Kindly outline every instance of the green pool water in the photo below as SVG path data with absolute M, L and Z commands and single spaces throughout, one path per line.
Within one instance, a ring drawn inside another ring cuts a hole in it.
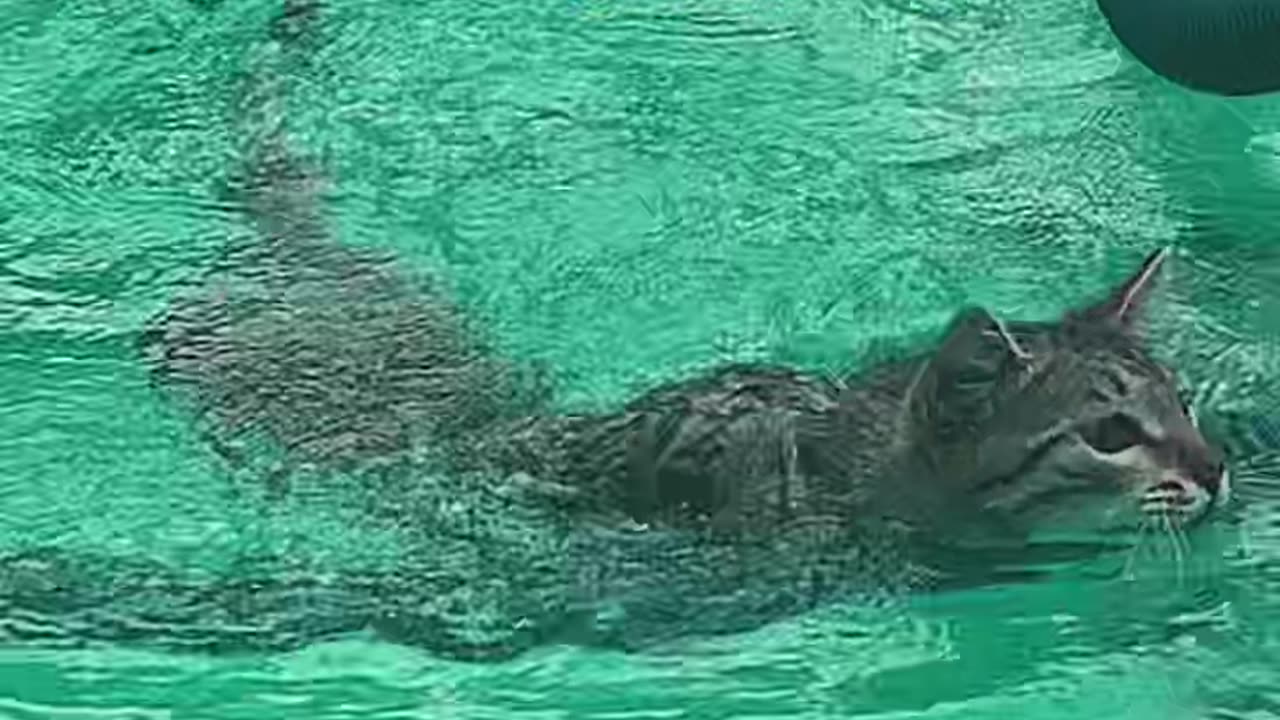
M 727 360 L 772 360 L 815 369 L 847 363 L 874 338 L 928 336 L 962 305 L 980 303 L 1011 317 L 1045 318 L 1122 278 L 1153 247 L 1175 247 L 1161 347 L 1197 386 L 1205 423 L 1243 433 L 1233 508 L 1194 536 L 1182 563 L 1140 558 L 1134 582 L 1072 579 L 821 610 L 747 633 L 634 654 L 548 646 L 499 665 L 456 663 L 360 635 L 280 653 L 172 653 L 136 646 L 0 647 L 0 717 L 27 718 L 959 718 L 1280 718 L 1280 313 L 1280 98 L 1224 101 L 1163 84 L 1125 56 L 1086 0 L 588 2 L 531 0 L 521 2 L 333 2 L 324 10 L 320 40 L 286 105 L 298 143 L 321 159 L 332 181 L 325 202 L 344 243 L 393 251 L 406 269 L 443 278 L 508 354 L 551 367 L 563 408 L 610 407 L 642 388 Z M 357 521 L 337 489 L 270 503 L 227 474 L 182 411 L 153 388 L 134 348 L 143 324 L 214 262 L 235 232 L 215 200 L 239 145 L 229 118 L 239 77 L 276 4 L 260 0 L 61 3 L 6 1 L 0 12 L 0 550 L 50 547 L 71 557 L 142 558 L 178 568 L 216 568 L 248 553 L 290 556 L 324 569 L 394 557 L 406 541 L 399 529 Z

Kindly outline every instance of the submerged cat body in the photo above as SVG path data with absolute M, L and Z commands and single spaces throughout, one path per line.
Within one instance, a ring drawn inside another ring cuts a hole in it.
M 1000 322 L 983 309 L 962 310 L 933 348 L 835 380 L 780 367 L 734 366 L 651 390 L 612 414 L 497 418 L 446 444 L 457 478 L 419 477 L 427 502 L 393 496 L 414 546 L 397 569 L 319 572 L 285 558 L 263 559 L 235 576 L 194 578 L 146 559 L 87 558 L 47 552 L 0 558 L 0 635 L 13 642 L 125 642 L 216 652 L 286 650 L 364 630 L 453 659 L 505 660 L 541 644 L 563 642 L 636 650 L 693 637 L 746 631 L 832 603 L 859 602 L 954 586 L 1024 579 L 1055 563 L 1080 560 L 1126 546 L 1126 535 L 1149 523 L 1188 526 L 1200 520 L 1229 492 L 1219 452 L 1203 438 L 1180 398 L 1176 377 L 1147 351 L 1140 318 L 1166 254 L 1157 253 L 1109 296 L 1056 322 Z

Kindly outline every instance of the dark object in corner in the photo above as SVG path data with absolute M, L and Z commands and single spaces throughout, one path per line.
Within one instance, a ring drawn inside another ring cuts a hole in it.
M 1098 0 L 1098 5 L 1119 41 L 1147 67 L 1166 78 L 1195 90 L 1229 96 L 1255 95 L 1280 90 L 1280 0 Z

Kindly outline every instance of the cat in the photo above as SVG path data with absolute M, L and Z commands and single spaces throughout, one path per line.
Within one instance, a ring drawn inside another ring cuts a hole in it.
M 280 111 L 281 65 L 315 38 L 316 4 L 291 0 L 271 37 L 279 51 L 249 74 L 246 164 L 227 200 L 254 229 L 210 276 L 163 311 L 141 336 L 142 356 L 170 397 L 185 398 L 216 450 L 234 467 L 267 452 L 280 460 L 268 478 L 279 494 L 302 467 L 371 477 L 383 506 L 422 540 L 412 563 L 391 571 L 314 575 L 268 571 L 196 581 L 144 559 L 90 558 L 47 550 L 0 557 L 0 635 L 11 641 L 48 641 L 59 617 L 64 639 L 153 642 L 190 649 L 286 649 L 363 629 L 452 658 L 498 661 L 558 638 L 631 649 L 661 637 L 741 631 L 879 587 L 911 590 L 1018 579 L 1033 565 L 1088 557 L 1121 547 L 1152 524 L 1180 532 L 1206 519 L 1230 494 L 1222 452 L 1200 432 L 1173 371 L 1150 350 L 1147 316 L 1169 252 L 1158 250 L 1110 293 L 1053 321 L 1007 321 L 980 307 L 961 310 L 932 347 L 836 378 L 770 365 L 733 365 L 654 388 L 609 413 L 556 413 L 545 378 L 494 351 L 473 319 L 438 286 L 411 283 L 391 259 L 338 244 L 321 211 L 319 174 L 294 152 Z M 446 468 L 429 479 L 415 474 L 422 446 Z M 36 612 L 44 623 L 13 622 Z
M 195 578 L 147 558 L 92 557 L 49 549 L 0 556 L 0 638 L 11 643 L 127 642 L 218 653 L 287 650 L 365 630 L 452 659 L 500 662 L 549 642 L 638 650 L 682 638 L 740 632 L 830 604 L 1036 577 L 1046 564 L 1071 562 L 1129 548 L 1148 525 L 1180 533 L 1209 517 L 1230 495 L 1221 452 L 1201 434 L 1172 369 L 1152 358 L 1142 320 L 1168 252 L 1159 251 L 1102 300 L 1068 312 L 1057 322 L 1002 321 L 980 308 L 962 310 L 931 348 L 836 379 L 780 367 L 736 365 L 653 389 L 613 413 L 573 415 L 544 413 L 481 425 L 470 452 L 455 459 L 457 478 L 420 478 L 433 499 L 464 506 L 459 513 L 407 502 L 405 515 L 421 534 L 422 547 L 395 569 L 318 572 L 285 558 L 259 558 L 226 577 Z
M 1165 248 L 1150 255 L 1137 272 L 1100 301 L 1069 312 L 1057 322 L 1003 322 L 981 307 L 961 310 L 934 349 L 834 380 L 780 367 L 729 366 L 703 377 L 654 389 L 614 414 L 526 420 L 524 434 L 500 433 L 507 468 L 550 475 L 583 492 L 585 504 L 643 526 L 767 531 L 776 523 L 800 516 L 832 512 L 859 520 L 873 516 L 939 539 L 1025 544 L 1030 538 L 1071 538 L 1133 530 L 1150 520 L 1192 525 L 1230 495 L 1223 452 L 1202 435 L 1174 370 L 1153 357 L 1144 328 L 1149 301 L 1169 253 Z
M 405 454 L 418 438 L 447 449 L 454 468 L 500 468 L 560 484 L 585 508 L 641 525 L 748 527 L 846 502 L 870 507 L 908 525 L 929 524 L 963 513 L 1013 532 L 1049 497 L 1077 505 L 1102 493 L 1111 505 L 1132 492 L 1169 518 L 1198 518 L 1219 492 L 1222 455 L 1203 438 L 1181 403 L 1176 375 L 1147 349 L 1144 315 L 1169 253 L 1161 249 L 1100 303 L 1071 312 L 1058 323 L 1003 322 L 984 309 L 962 310 L 935 351 L 833 381 L 782 368 L 735 366 L 653 390 L 614 413 L 557 417 L 544 378 L 498 355 L 442 289 L 412 285 L 387 258 L 345 247 L 335 240 L 319 204 L 320 175 L 292 150 L 285 126 L 281 61 L 314 45 L 320 7 L 312 0 L 288 0 L 270 35 L 280 51 L 275 64 L 260 59 L 249 75 L 246 169 L 233 186 L 234 208 L 255 225 L 255 237 L 232 251 L 225 270 L 173 304 L 143 335 L 147 360 L 162 382 L 189 390 L 224 452 L 241 429 L 250 429 L 285 451 L 285 462 L 347 469 Z M 1103 514 L 1119 520 L 1119 505 Z

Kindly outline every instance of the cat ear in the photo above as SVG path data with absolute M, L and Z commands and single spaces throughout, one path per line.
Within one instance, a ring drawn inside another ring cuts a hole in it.
M 952 323 L 940 346 L 923 370 L 910 395 L 909 408 L 913 425 L 919 429 L 925 429 L 939 439 L 963 437 L 976 425 L 990 415 L 995 394 L 1001 382 L 1010 372 L 1027 368 L 1032 356 L 1022 347 L 1001 322 L 984 309 L 973 308 L 961 312 Z
M 1154 252 L 1145 259 L 1139 270 L 1113 290 L 1106 299 L 1077 313 L 1082 319 L 1117 323 L 1124 329 L 1139 330 L 1145 319 L 1146 309 L 1155 290 L 1166 260 L 1170 252 L 1166 246 Z

